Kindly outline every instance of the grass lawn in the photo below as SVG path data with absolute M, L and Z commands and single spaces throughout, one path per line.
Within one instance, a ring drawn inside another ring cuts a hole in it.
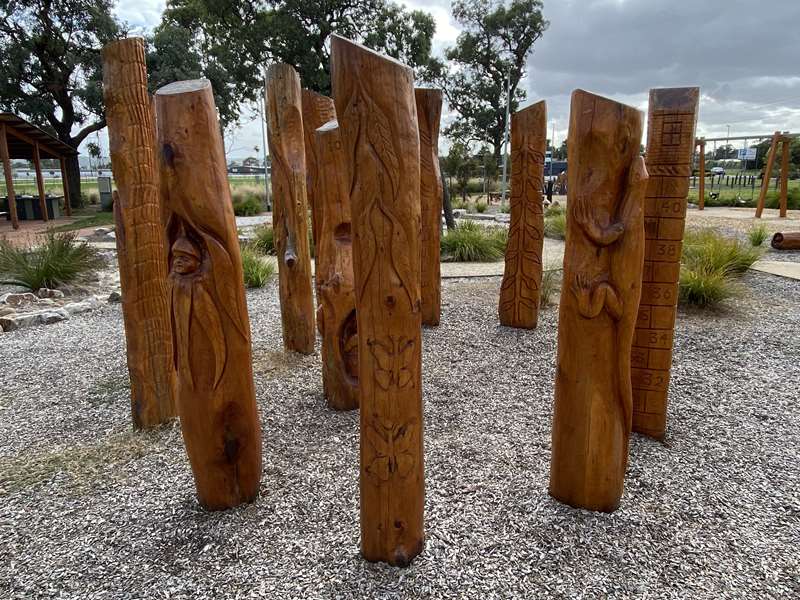
M 114 222 L 113 213 L 109 211 L 96 211 L 93 209 L 87 209 L 85 215 L 81 215 L 73 213 L 77 218 L 74 222 L 54 227 L 50 230 L 57 232 L 62 232 L 71 231 L 93 227 L 113 226 Z

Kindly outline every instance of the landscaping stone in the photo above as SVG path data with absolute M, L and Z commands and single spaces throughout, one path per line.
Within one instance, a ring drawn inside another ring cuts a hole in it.
M 101 304 L 98 298 L 94 296 L 92 296 L 82 301 L 68 304 L 63 308 L 71 315 L 79 314 L 93 310 L 99 307 Z
M 68 319 L 70 315 L 65 309 L 48 310 L 31 312 L 18 312 L 0 317 L 0 325 L 6 331 L 15 331 L 19 329 L 42 324 L 50 324 Z
M 109 295 L 107 299 L 107 302 L 112 303 L 119 303 L 122 301 L 122 297 L 120 292 L 116 291 L 112 291 Z
M 23 293 L 13 293 L 5 294 L 0 300 L 0 302 L 7 304 L 14 307 L 21 307 L 33 304 L 38 303 L 39 299 L 37 296 L 29 292 Z
M 17 311 L 12 307 L 8 306 L 0 306 L 0 317 L 1 317 L 8 315 L 13 314 Z
M 36 294 L 40 299 L 47 298 L 55 298 L 57 299 L 64 298 L 64 293 L 61 291 L 56 289 L 40 288 Z

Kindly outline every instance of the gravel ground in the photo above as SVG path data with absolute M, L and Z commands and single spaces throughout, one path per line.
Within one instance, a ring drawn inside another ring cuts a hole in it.
M 549 307 L 533 333 L 499 327 L 495 316 L 499 278 L 445 281 L 443 325 L 425 330 L 423 363 L 426 428 L 426 549 L 410 567 L 404 570 L 363 562 L 358 554 L 357 415 L 328 412 L 321 394 L 319 355 L 304 357 L 282 353 L 276 285 L 248 293 L 265 460 L 260 498 L 248 507 L 210 515 L 198 508 L 177 425 L 142 434 L 131 433 L 120 307 L 116 305 L 59 324 L 0 335 L 0 598 L 536 598 L 787 598 L 800 596 L 800 419 L 797 402 L 800 385 L 800 282 L 750 273 L 748 296 L 718 313 L 683 311 L 679 317 L 668 436 L 664 444 L 633 436 L 627 485 L 621 508 L 614 515 L 595 514 L 562 506 L 547 495 L 557 310 Z

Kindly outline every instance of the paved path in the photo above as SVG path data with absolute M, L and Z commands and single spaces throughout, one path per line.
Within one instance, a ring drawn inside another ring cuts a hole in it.
M 800 280 L 800 262 L 781 261 L 759 260 L 751 266 L 751 269 L 758 271 L 780 276 L 797 280 Z

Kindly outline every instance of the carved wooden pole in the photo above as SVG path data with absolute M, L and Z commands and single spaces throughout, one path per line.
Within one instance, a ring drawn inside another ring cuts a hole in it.
M 677 305 L 681 249 L 683 238 L 697 114 L 699 103 L 699 88 L 679 88 L 651 89 L 650 94 L 646 164 L 649 177 L 645 200 L 645 257 L 641 299 L 632 350 L 633 430 L 659 439 L 664 437 L 674 329 Z
M 258 492 L 261 470 L 261 440 L 251 362 L 250 333 L 237 231 L 231 201 L 222 141 L 210 83 L 206 79 L 173 83 L 158 90 L 155 96 L 160 154 L 161 198 L 168 212 L 167 237 L 170 247 L 168 280 L 175 364 L 178 375 L 178 406 L 183 434 L 201 505 L 209 510 L 225 509 L 254 499 Z
M 151 427 L 175 417 L 175 377 L 169 305 L 167 299 L 167 253 L 158 188 L 155 121 L 147 86 L 144 41 L 139 38 L 129 38 L 110 43 L 103 48 L 104 92 L 112 166 L 117 188 L 114 210 L 123 313 L 127 348 L 127 360 L 131 384 L 131 407 L 134 427 Z
M 332 36 L 331 55 L 332 82 L 347 164 L 354 235 L 354 262 L 358 332 L 361 442 L 361 467 L 360 474 L 362 555 L 368 560 L 406 566 L 424 548 L 423 517 L 424 492 L 421 369 L 420 258 L 420 198 L 419 137 L 411 68 L 338 36 Z
M 762 183 L 757 203 L 755 218 L 761 218 L 764 208 L 766 197 L 769 187 L 769 182 L 773 168 L 781 135 L 780 131 L 775 131 L 772 140 L 768 153 L 767 160 L 763 174 Z
M 546 145 L 546 103 L 541 101 L 513 114 L 511 118 L 511 176 L 512 180 L 510 201 L 511 219 L 499 305 L 500 324 L 512 327 L 531 329 L 537 326 L 542 274 L 542 259 L 544 223 L 542 197 L 542 186 Z
M 319 243 L 319 231 L 322 221 L 321 210 L 318 205 L 320 193 L 319 184 L 320 179 L 319 152 L 316 145 L 315 134 L 316 130 L 336 117 L 333 99 L 307 89 L 302 89 L 302 112 L 306 166 L 307 198 L 312 217 L 312 238 L 316 249 Z
M 642 114 L 634 108 L 579 90 L 573 92 L 568 137 L 570 164 L 568 175 L 567 231 L 564 261 L 564 288 L 560 305 L 558 350 L 552 442 L 550 494 L 563 503 L 592 510 L 614 511 L 620 502 L 626 468 L 632 410 L 630 356 L 640 296 L 644 250 L 643 199 L 648 176 L 639 149 L 642 132 Z
M 315 344 L 313 295 L 312 290 L 310 253 L 308 235 L 305 160 L 300 80 L 298 75 L 289 64 L 275 64 L 268 69 L 265 95 L 268 115 L 268 139 L 272 164 L 273 210 L 273 230 L 279 270 L 279 288 L 284 345 L 286 349 L 305 354 L 313 353 Z
M 318 150 L 318 167 L 317 204 L 321 220 L 317 250 L 316 275 L 318 295 L 317 324 L 323 339 L 322 347 L 323 383 L 328 405 L 336 410 L 351 410 L 359 407 L 358 386 L 358 343 L 355 296 L 348 173 L 338 124 L 334 119 L 316 130 L 314 145 Z
M 424 325 L 435 326 L 440 323 L 441 303 L 440 242 L 443 192 L 438 154 L 438 143 L 442 103 L 442 91 L 437 89 L 425 89 L 417 88 L 415 94 L 420 140 L 420 149 L 421 189 L 420 193 L 421 209 L 421 283 L 422 321 Z

